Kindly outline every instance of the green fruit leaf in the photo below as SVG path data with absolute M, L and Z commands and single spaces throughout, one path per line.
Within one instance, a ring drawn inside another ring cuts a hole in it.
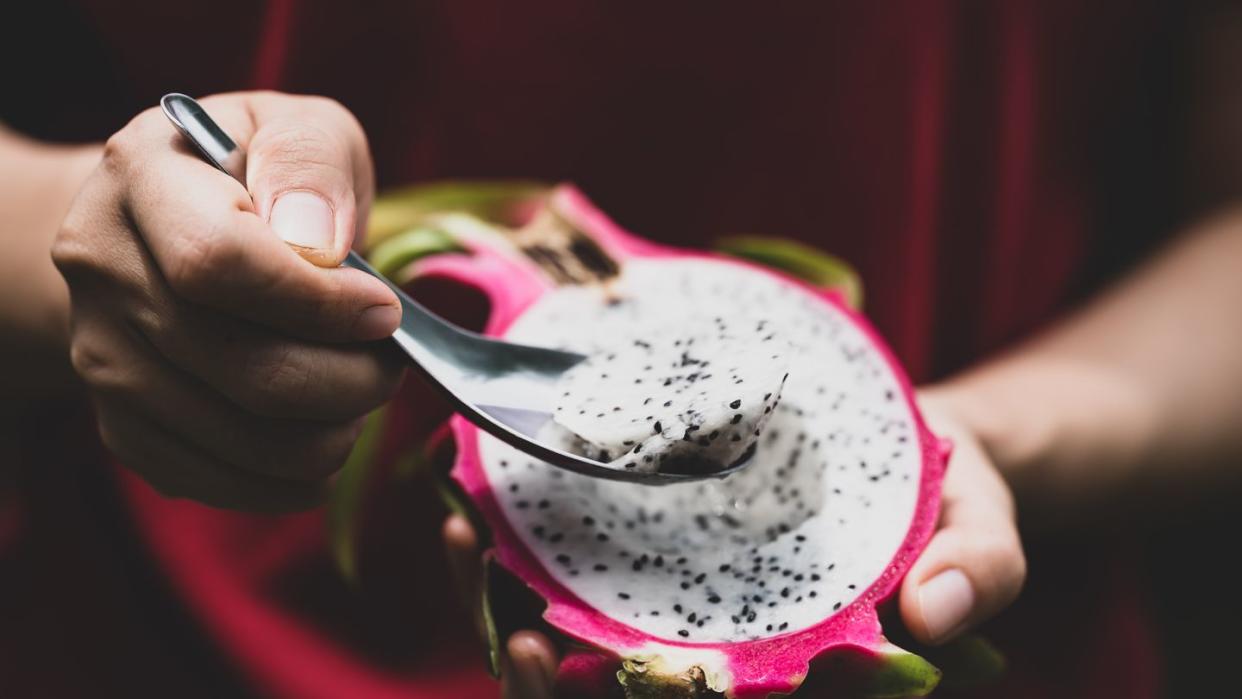
M 451 212 L 467 213 L 489 222 L 513 225 L 521 221 L 526 206 L 541 198 L 550 188 L 544 183 L 529 181 L 451 181 L 418 185 L 385 192 L 374 203 L 369 221 L 367 237 L 368 248 L 393 235 L 424 224 L 431 216 Z
M 942 686 L 954 689 L 970 688 L 995 681 L 1005 673 L 1007 666 L 1005 656 L 980 634 L 974 633 L 965 634 L 943 645 L 930 646 L 919 643 L 898 623 L 885 630 L 891 641 L 923 657 L 941 669 L 944 675 Z
M 716 248 L 727 254 L 781 270 L 817 286 L 838 290 L 851 308 L 860 309 L 862 304 L 862 286 L 860 278 L 856 271 L 842 260 L 799 242 L 785 239 L 756 236 L 737 236 L 719 240 Z
M 432 254 L 457 251 L 461 250 L 452 237 L 439 229 L 428 227 L 415 227 L 389 237 L 376 244 L 369 252 L 367 256 L 373 267 L 381 274 L 400 283 L 404 280 L 394 280 L 395 275 L 413 261 Z
M 501 639 L 492 605 L 493 571 L 495 564 L 491 555 L 485 555 L 483 561 L 483 568 L 480 605 L 481 620 L 487 648 L 487 659 L 489 673 L 495 678 L 499 678 L 501 673 Z
M 832 697 L 836 699 L 892 699 L 928 696 L 941 680 L 941 672 L 936 666 L 922 657 L 890 643 L 884 643 L 877 647 L 847 646 L 839 647 L 812 661 L 810 671 L 799 690 L 793 693 L 792 697 Z
M 328 499 L 326 517 L 327 533 L 331 550 L 338 569 L 348 581 L 357 581 L 356 544 L 359 532 L 367 482 L 373 472 L 384 425 L 384 409 L 380 408 L 369 415 L 349 457 L 334 482 Z M 439 230 L 423 227 L 411 229 L 390 237 L 370 252 L 369 259 L 381 274 L 390 277 L 414 260 L 428 255 L 460 249 L 451 237 Z M 407 477 L 416 471 L 421 461 L 421 450 L 406 454 L 398 461 L 395 471 L 396 477 Z
M 909 697 L 921 697 L 930 694 L 941 681 L 942 671 L 923 657 L 897 648 L 883 654 L 882 661 L 868 680 L 861 688 L 861 694 L 872 699 L 895 699 Z
M 383 430 L 385 410 L 381 407 L 368 415 L 361 433 L 344 465 L 340 471 L 329 495 L 326 514 L 327 531 L 331 550 L 338 569 L 347 580 L 353 582 L 357 580 L 356 557 L 356 541 L 361 522 L 360 512 L 363 504 L 368 476 L 373 468 Z
M 925 655 L 943 671 L 944 679 L 942 686 L 953 689 L 963 689 L 993 682 L 1003 675 L 1007 667 L 1007 662 L 1003 654 L 986 639 L 979 634 L 966 634 L 943 646 L 922 649 Z

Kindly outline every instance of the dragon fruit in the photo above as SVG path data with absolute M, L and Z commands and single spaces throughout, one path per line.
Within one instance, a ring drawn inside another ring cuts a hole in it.
M 538 463 L 456 416 L 450 422 L 455 452 L 451 473 L 454 491 L 490 541 L 488 559 L 542 601 L 542 620 L 568 647 L 557 684 L 563 696 L 688 697 L 764 697 L 795 692 L 807 677 L 819 688 L 845 686 L 872 697 L 926 695 L 940 678 L 934 666 L 886 641 L 876 607 L 890 598 L 934 530 L 948 445 L 931 435 L 918 412 L 910 384 L 875 332 L 845 301 L 852 288 L 822 288 L 743 260 L 664 247 L 624 232 L 569 185 L 508 201 L 509 227 L 458 214 L 438 215 L 433 226 L 466 253 L 413 258 L 385 252 L 395 237 L 375 249 L 397 279 L 431 275 L 461 281 L 484 291 L 492 305 L 486 332 L 522 342 L 568 349 L 596 356 L 568 386 L 556 420 L 586 449 L 640 469 L 644 450 L 667 454 L 676 442 L 711 451 L 708 458 L 735 459 L 751 450 L 749 467 L 726 479 L 657 487 L 591 479 Z

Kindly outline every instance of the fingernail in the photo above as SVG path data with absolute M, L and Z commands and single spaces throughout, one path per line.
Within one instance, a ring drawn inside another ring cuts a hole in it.
M 401 312 L 399 308 L 391 305 L 378 305 L 367 308 L 360 314 L 354 326 L 354 334 L 357 338 L 365 340 L 380 339 L 391 335 L 400 322 Z
M 328 203 L 321 196 L 305 191 L 290 191 L 279 196 L 273 204 L 269 220 L 272 229 L 287 243 L 307 248 L 323 250 L 331 250 L 334 245 L 334 214 Z
M 941 642 L 960 629 L 973 607 L 975 595 L 972 585 L 966 575 L 960 569 L 951 569 L 937 575 L 920 587 L 918 595 L 924 623 L 932 640 Z

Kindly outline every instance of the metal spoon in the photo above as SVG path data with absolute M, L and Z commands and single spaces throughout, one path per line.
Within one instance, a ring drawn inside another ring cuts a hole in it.
M 402 306 L 402 322 L 392 337 L 428 379 L 443 392 L 460 414 L 482 429 L 531 456 L 564 469 L 602 479 L 658 485 L 722 477 L 745 466 L 746 457 L 719 471 L 687 473 L 665 472 L 637 472 L 610 468 L 597 461 L 555 448 L 538 440 L 539 431 L 552 420 L 556 382 L 564 372 L 586 358 L 581 354 L 508 343 L 462 329 L 432 313 L 371 267 L 363 258 L 351 250 L 343 264 L 378 278 L 395 292 Z M 245 185 L 245 154 L 190 96 L 172 92 L 161 99 L 162 111 L 179 131 L 194 144 L 207 161 Z

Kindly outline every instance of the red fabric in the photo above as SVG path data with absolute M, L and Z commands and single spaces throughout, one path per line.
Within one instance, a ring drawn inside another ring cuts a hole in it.
M 447 177 L 519 177 L 574 180 L 606 211 L 639 234 L 674 243 L 701 245 L 727 233 L 767 233 L 799 238 L 850 260 L 864 275 L 868 312 L 917 380 L 942 376 L 1035 329 L 1103 279 L 1094 261 L 1102 249 L 1115 259 L 1138 252 L 1146 239 L 1137 229 L 1119 240 L 1109 234 L 1106 193 L 1096 185 L 1095 158 L 1115 134 L 1099 126 L 1133 118 L 1131 89 L 1143 81 L 1135 63 L 1155 43 L 1157 15 L 1140 4 L 1049 2 L 962 3 L 784 2 L 720 4 L 557 1 L 341 4 L 271 0 L 265 5 L 225 0 L 197 4 L 81 2 L 56 18 L 95 40 L 71 46 L 119 86 L 99 109 L 75 121 L 69 105 L 40 92 L 42 112 L 8 117 L 48 136 L 102 137 L 168 90 L 202 93 L 260 87 L 327 94 L 353 108 L 370 135 L 382 186 Z M 126 520 L 143 546 L 141 565 L 153 566 L 170 600 L 215 656 L 252 692 L 279 697 L 494 696 L 465 616 L 454 611 L 438 540 L 439 507 L 424 484 L 385 487 L 371 503 L 360 590 L 351 590 L 337 580 L 326 557 L 320 513 L 281 518 L 244 516 L 163 499 L 121 471 Z M 1033 584 L 1024 602 L 994 628 L 1015 665 L 1005 687 L 990 696 L 1154 697 L 1159 666 L 1141 592 L 1116 594 L 1112 585 L 1060 584 L 1056 566 L 1071 552 L 1032 560 Z M 27 526 L 28 544 L 89 547 L 91 540 L 48 536 L 46 528 Z M 1089 570 L 1117 570 L 1098 552 L 1073 559 Z M 58 646 L 50 642 L 19 652 L 35 664 Z M 123 638 L 98 652 L 124 655 L 139 642 Z M 1104 689 L 1120 669 L 1131 681 L 1122 693 Z M 0 638 L 38 625 L 31 616 L 25 625 L 0 626 Z M 65 460 L 90 471 L 100 464 L 92 457 Z M 40 696 L 77 695 L 71 682 Z M 435 422 L 431 414 L 410 420 L 424 428 Z M 183 671 L 188 682 L 204 670 L 195 665 Z

